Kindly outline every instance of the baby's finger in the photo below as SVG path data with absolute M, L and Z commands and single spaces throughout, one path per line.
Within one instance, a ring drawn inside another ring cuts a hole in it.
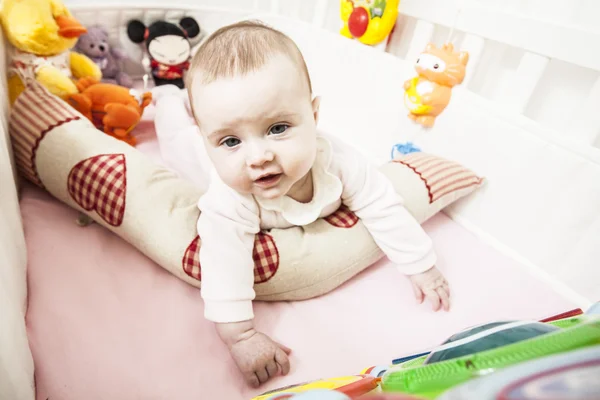
M 449 297 L 450 297 L 450 293 L 449 284 L 446 282 L 444 282 L 444 284 L 442 286 L 444 290 L 445 290 Z
M 266 368 L 258 368 L 255 372 L 261 384 L 267 382 L 269 378 Z
M 445 311 L 449 311 L 450 305 L 449 295 L 443 287 L 441 287 L 436 289 L 437 294 L 438 294 L 441 301 L 442 306 Z
M 411 282 L 414 294 L 418 304 L 420 304 L 423 302 L 424 298 L 423 292 L 422 291 L 420 287 L 413 282 Z
M 431 302 L 433 311 L 437 311 L 439 310 L 441 305 L 440 300 L 440 298 L 438 294 L 435 290 L 431 290 L 427 289 L 424 293 L 427 299 Z
M 276 362 L 279 366 L 281 370 L 282 375 L 286 375 L 288 374 L 290 369 L 290 365 L 288 357 L 286 353 L 281 349 L 277 349 L 275 353 L 275 360 Z
M 271 378 L 277 375 L 278 371 L 278 367 L 277 363 L 273 360 L 267 364 L 266 369 L 269 377 L 271 377 Z
M 256 388 L 260 386 L 260 382 L 258 376 L 253 372 L 251 372 L 246 374 L 246 380 L 250 386 Z
M 287 355 L 291 354 L 292 350 L 288 347 L 278 342 L 275 342 L 277 346 L 281 348 Z

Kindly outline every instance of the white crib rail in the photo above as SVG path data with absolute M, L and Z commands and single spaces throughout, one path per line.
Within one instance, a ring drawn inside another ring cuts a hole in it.
M 430 40 L 440 45 L 450 37 L 456 46 L 470 53 L 467 77 L 462 86 L 486 99 L 511 114 L 522 115 L 583 145 L 600 148 L 600 118 L 596 111 L 600 105 L 600 30 L 597 21 L 600 16 L 600 3 L 594 0 L 503 0 L 401 0 L 397 26 L 386 50 L 402 59 L 412 61 Z M 80 0 L 71 0 L 70 3 L 84 23 L 104 23 L 114 30 L 121 29 L 120 39 L 136 57 L 140 55 L 137 47 L 128 45 L 122 26 L 126 20 L 135 17 L 149 22 L 157 18 L 178 18 L 185 12 L 196 17 L 208 33 L 230 18 L 237 18 L 249 13 L 266 12 L 302 20 L 332 32 L 340 29 L 339 2 L 331 0 L 229 0 L 223 1 L 209 0 L 177 2 L 177 9 L 167 12 L 163 11 L 174 4 L 154 1 L 100 5 L 103 10 L 113 9 L 114 18 L 106 18 L 108 12 L 97 13 L 99 6 Z
M 564 283 L 590 299 L 600 297 L 600 274 L 593 265 L 600 253 L 597 245 L 600 241 L 600 112 L 600 29 L 597 22 L 600 17 L 600 2 L 583 0 L 565 1 L 512 0 L 504 1 L 478 0 L 402 0 L 400 7 L 400 19 L 387 50 L 402 59 L 413 60 L 429 40 L 441 45 L 450 35 L 455 46 L 470 53 L 467 80 L 455 90 L 462 100 L 451 116 L 441 117 L 455 121 L 445 127 L 446 131 L 423 139 L 429 149 L 462 160 L 489 175 L 491 187 L 447 210 L 453 217 L 528 265 L 536 265 L 552 280 Z M 567 289 L 572 299 L 580 297 Z M 462 133 L 452 132 L 456 129 L 465 129 Z M 492 162 L 485 158 L 500 157 Z
M 33 400 L 35 392 L 33 374 L 34 367 L 24 322 L 26 313 L 28 296 L 26 274 L 27 260 L 25 240 L 19 207 L 16 180 L 16 170 L 13 164 L 12 150 L 7 128 L 8 116 L 8 103 L 3 99 L 0 108 L 0 267 L 0 399 Z M 0 57 L 0 98 L 6 99 L 8 95 L 5 78 L 6 70 L 6 54 L 2 51 Z M 4 35 L 0 30 L 0 43 L 4 43 Z
M 449 28 L 455 28 L 453 40 L 460 49 L 470 51 L 469 74 L 464 84 L 467 88 L 511 112 L 523 115 L 544 126 L 556 130 L 585 145 L 600 147 L 600 119 L 594 110 L 599 110 L 600 64 L 600 30 L 596 21 L 600 16 L 600 3 L 591 1 L 544 1 L 530 0 L 508 1 L 474 0 L 403 0 L 400 6 L 401 17 L 399 23 L 408 25 L 394 33 L 403 37 L 395 39 L 390 51 L 401 58 L 412 59 L 429 40 L 440 42 L 446 39 Z
M 425 141 L 429 148 L 475 167 L 491 178 L 488 186 L 448 210 L 452 216 L 526 265 L 538 270 L 540 277 L 562 282 L 563 293 L 581 305 L 600 296 L 600 270 L 596 267 L 600 253 L 600 96 L 600 0 L 401 0 L 398 22 L 386 50 L 401 59 L 412 61 L 430 40 L 440 45 L 450 37 L 458 47 L 470 53 L 467 77 L 439 123 L 447 131 L 428 136 Z M 339 1 L 335 0 L 125 0 L 91 4 L 90 0 L 65 0 L 84 25 L 102 24 L 109 29 L 112 40 L 124 46 L 134 59 L 140 56 L 139 46 L 131 44 L 125 34 L 126 20 L 139 18 L 148 23 L 157 18 L 178 19 L 185 15 L 193 15 L 206 33 L 251 13 L 266 12 L 288 16 L 334 32 L 340 28 Z M 23 232 L 15 213 L 18 207 L 10 171 L 4 117 L 0 137 L 0 305 L 0 398 L 34 399 L 32 355 L 26 347 L 25 326 L 21 323 L 26 292 Z M 538 187 L 530 187 L 524 175 L 539 175 Z M 6 84 L 3 80 L 0 94 L 6 99 Z M 406 65 L 398 62 L 399 70 L 406 74 Z M 6 117 L 7 104 L 5 100 L 1 109 Z M 0 73 L 4 77 L 4 62 L 0 62 Z M 127 66 L 135 73 L 136 63 Z M 399 103 L 398 113 L 406 112 Z

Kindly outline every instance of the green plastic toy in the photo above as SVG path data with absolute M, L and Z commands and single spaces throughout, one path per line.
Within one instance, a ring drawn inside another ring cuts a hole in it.
M 526 361 L 549 355 L 566 352 L 588 346 L 600 344 L 600 315 L 580 315 L 575 317 L 544 323 L 533 321 L 503 321 L 471 328 L 458 333 L 427 355 L 416 358 L 388 369 L 382 376 L 381 387 L 384 392 L 398 392 L 433 399 L 445 391 L 468 380 L 488 374 L 500 369 Z

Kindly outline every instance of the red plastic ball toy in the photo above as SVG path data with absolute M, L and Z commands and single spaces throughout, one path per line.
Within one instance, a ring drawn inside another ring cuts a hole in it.
M 360 37 L 364 34 L 367 29 L 369 22 L 369 17 L 368 13 L 366 9 L 362 7 L 355 7 L 348 20 L 348 27 L 351 34 L 355 37 Z

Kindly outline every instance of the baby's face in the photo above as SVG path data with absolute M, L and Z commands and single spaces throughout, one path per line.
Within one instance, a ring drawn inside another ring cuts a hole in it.
M 208 84 L 202 84 L 199 79 L 195 80 L 192 89 L 195 114 L 205 141 L 207 152 L 221 178 L 228 186 L 241 193 L 251 194 L 269 199 L 285 195 L 292 187 L 309 173 L 316 156 L 316 121 L 318 106 L 318 99 L 311 101 L 306 79 L 301 70 L 287 57 L 277 55 L 258 71 L 242 76 L 217 80 Z

